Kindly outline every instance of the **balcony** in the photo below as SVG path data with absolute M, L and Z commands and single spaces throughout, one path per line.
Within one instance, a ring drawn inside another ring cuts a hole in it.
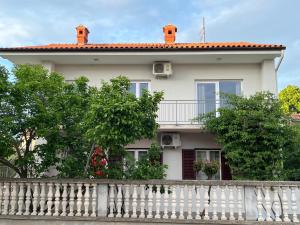
M 219 101 L 213 100 L 206 101 L 188 100 L 165 100 L 160 103 L 158 114 L 157 122 L 161 125 L 178 125 L 176 126 L 185 125 L 202 125 L 201 121 L 195 119 L 206 113 L 215 111 L 220 105 Z
M 281 182 L 219 181 L 173 181 L 161 180 L 139 181 L 91 180 L 78 179 L 74 180 L 34 179 L 1 179 L 0 184 L 0 224 L 50 224 L 97 224 L 96 222 L 103 224 L 130 224 L 134 223 L 147 224 L 161 223 L 180 224 L 212 224 L 260 224 L 264 221 L 280 224 L 294 222 L 299 222 L 300 210 L 300 182 Z

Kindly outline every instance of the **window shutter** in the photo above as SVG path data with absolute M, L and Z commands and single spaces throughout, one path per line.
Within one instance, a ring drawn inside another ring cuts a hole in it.
M 195 160 L 195 150 L 182 150 L 182 159 L 183 179 L 186 180 L 195 180 L 196 178 L 196 174 L 194 170 L 193 169 L 193 163 Z
M 222 176 L 222 180 L 232 180 L 232 177 L 230 168 L 225 157 L 224 158 L 224 153 L 222 153 L 221 156 L 221 164 Z

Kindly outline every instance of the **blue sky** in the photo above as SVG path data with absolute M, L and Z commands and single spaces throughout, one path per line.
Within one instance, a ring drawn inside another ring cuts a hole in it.
M 200 22 L 202 17 L 206 18 L 207 41 L 248 41 L 252 42 L 284 44 L 287 48 L 284 60 L 279 70 L 278 79 L 280 89 L 289 84 L 300 85 L 300 31 L 299 27 L 300 19 L 300 0 L 294 0 L 86 0 L 82 1 L 68 0 L 53 0 L 49 1 L 39 0 L 0 0 L 0 47 L 35 45 L 54 43 L 75 43 L 75 27 L 79 24 L 84 24 L 89 28 L 90 32 L 89 42 L 98 43 L 125 42 L 163 42 L 162 28 L 165 24 L 172 23 L 178 27 L 177 42 L 192 42 L 199 41 Z M 7 61 L 0 58 L 0 63 L 11 69 L 11 64 Z

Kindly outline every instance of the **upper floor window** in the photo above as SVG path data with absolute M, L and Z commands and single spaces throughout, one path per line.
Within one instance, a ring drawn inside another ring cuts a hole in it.
M 149 92 L 150 88 L 150 83 L 146 81 L 132 81 L 130 85 L 129 92 L 134 94 L 136 97 L 140 97 L 142 94 L 143 90 L 148 90 Z
M 199 81 L 196 86 L 197 90 L 198 112 L 200 114 L 204 114 L 210 112 L 216 111 L 219 107 L 223 107 L 226 106 L 226 100 L 224 95 L 221 94 L 231 94 L 240 95 L 241 93 L 241 81 L 239 80 L 221 80 L 219 81 Z

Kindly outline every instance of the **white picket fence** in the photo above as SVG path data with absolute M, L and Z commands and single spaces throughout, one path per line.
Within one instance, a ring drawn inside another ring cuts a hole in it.
M 20 216 L 73 217 L 82 217 L 137 218 L 147 219 L 202 220 L 263 221 L 286 222 L 299 222 L 300 210 L 300 182 L 266 182 L 202 181 L 168 181 L 162 180 L 140 181 L 89 180 L 60 180 L 38 179 L 5 179 L 0 181 L 0 215 L 15 217 Z

